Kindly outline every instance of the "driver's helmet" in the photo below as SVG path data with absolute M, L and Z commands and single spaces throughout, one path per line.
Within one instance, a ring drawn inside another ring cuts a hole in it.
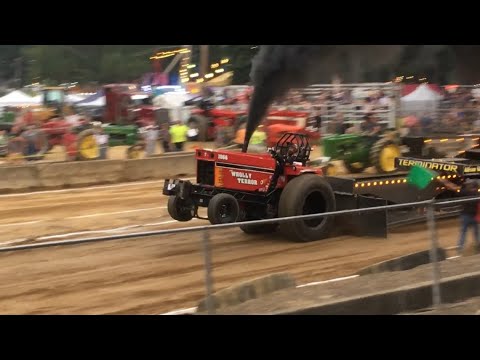
M 291 143 L 288 148 L 288 156 L 291 156 L 295 154 L 296 152 L 297 154 L 298 148 L 298 144 Z

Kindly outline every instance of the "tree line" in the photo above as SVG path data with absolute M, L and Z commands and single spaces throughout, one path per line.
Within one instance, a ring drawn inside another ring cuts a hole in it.
M 95 83 L 129 82 L 138 80 L 147 72 L 153 71 L 149 57 L 161 49 L 172 48 L 172 45 L 10 45 L 0 45 L 0 78 L 3 82 L 16 87 L 36 82 L 40 82 L 53 85 L 66 82 Z M 477 66 L 480 55 L 480 46 L 422 45 L 341 45 L 337 46 L 325 45 L 324 50 L 325 55 L 320 59 L 316 70 L 312 74 L 312 82 L 330 83 L 334 75 L 339 76 L 343 82 L 384 82 L 401 75 L 427 78 L 429 82 L 442 83 L 473 83 L 480 82 L 480 71 Z M 230 70 L 234 71 L 234 84 L 248 84 L 252 58 L 258 50 L 257 45 L 209 45 L 209 57 L 212 63 L 227 56 L 230 60 Z M 200 57 L 198 46 L 192 46 L 191 62 L 198 63 Z M 164 66 L 168 66 L 168 58 Z

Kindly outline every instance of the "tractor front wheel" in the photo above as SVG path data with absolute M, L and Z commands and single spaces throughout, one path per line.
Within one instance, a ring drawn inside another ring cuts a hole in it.
M 212 225 L 216 224 L 220 224 L 231 223 L 236 222 L 240 214 L 240 208 L 238 202 L 235 197 L 230 194 L 222 193 L 216 195 L 210 200 L 207 211 L 209 220 Z
M 175 196 L 170 196 L 168 200 L 167 210 L 169 214 L 173 219 L 181 222 L 185 222 L 190 221 L 194 217 L 194 213 L 195 207 L 193 201 L 189 200 L 184 200 L 179 197 Z
M 281 194 L 279 202 L 278 213 L 280 218 L 285 217 L 322 213 L 335 211 L 336 207 L 336 203 L 334 193 L 331 187 L 322 176 L 311 174 L 306 174 L 290 180 L 287 184 Z M 315 219 L 289 221 L 280 223 L 279 227 L 282 234 L 293 241 L 298 242 L 306 242 L 324 239 L 329 235 L 334 222 L 334 217 L 320 217 Z

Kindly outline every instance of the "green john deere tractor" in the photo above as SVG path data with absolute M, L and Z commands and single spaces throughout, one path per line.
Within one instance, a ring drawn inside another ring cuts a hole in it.
M 141 155 L 144 150 L 144 144 L 138 126 L 134 125 L 121 125 L 109 124 L 108 126 L 104 126 L 103 130 L 105 134 L 109 135 L 109 147 L 128 145 L 127 154 L 127 159 L 136 159 L 141 157 Z
M 374 137 L 361 134 L 351 134 L 333 135 L 325 137 L 323 141 L 324 156 L 329 157 L 333 160 L 342 160 L 345 166 L 350 173 L 359 173 L 370 167 L 374 166 L 378 173 L 388 173 L 396 171 L 395 162 L 395 158 L 401 156 L 401 141 L 398 135 L 395 131 L 388 131 L 379 136 Z
M 0 130 L 6 131 L 8 133 L 10 132 L 12 128 L 15 121 L 15 114 L 12 112 L 5 112 L 1 115 L 0 116 Z

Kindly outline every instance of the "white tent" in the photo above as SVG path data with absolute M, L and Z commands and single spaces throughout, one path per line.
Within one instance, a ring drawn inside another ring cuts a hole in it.
M 147 94 L 136 94 L 138 95 L 133 95 L 132 98 L 132 100 L 141 100 L 145 99 L 149 97 Z
M 184 106 L 184 103 L 188 100 L 192 98 L 192 96 L 184 91 L 182 92 L 171 92 L 167 93 L 157 96 L 153 99 L 153 104 L 156 106 L 165 108 L 172 109 Z
M 444 97 L 437 92 L 431 89 L 428 85 L 424 84 L 419 85 L 414 91 L 407 95 L 401 98 L 402 101 L 410 102 L 411 101 L 436 101 L 440 100 Z
M 80 96 L 75 94 L 68 94 L 66 97 L 66 101 L 72 103 L 80 102 L 86 98 L 84 96 Z
M 40 95 L 38 95 L 32 98 L 32 101 L 34 101 L 36 105 L 37 104 L 41 104 L 42 102 L 43 97 L 40 93 Z
M 26 94 L 19 90 L 16 90 L 0 98 L 0 106 L 21 106 L 36 105 L 37 103 L 34 99 Z
M 180 120 L 187 121 L 191 116 L 189 107 L 185 107 L 184 103 L 192 98 L 192 96 L 184 91 L 176 91 L 174 92 L 170 92 L 154 97 L 153 102 L 154 106 L 169 110 L 169 116 L 171 120 Z
M 420 84 L 414 91 L 407 95 L 401 98 L 401 108 L 402 112 L 410 114 L 420 112 L 426 112 L 435 111 L 437 108 L 441 99 L 444 97 L 434 90 L 433 90 L 426 84 Z
M 89 107 L 102 107 L 106 105 L 106 101 L 105 96 L 102 96 L 95 100 L 90 102 L 86 103 L 77 104 L 76 106 Z

